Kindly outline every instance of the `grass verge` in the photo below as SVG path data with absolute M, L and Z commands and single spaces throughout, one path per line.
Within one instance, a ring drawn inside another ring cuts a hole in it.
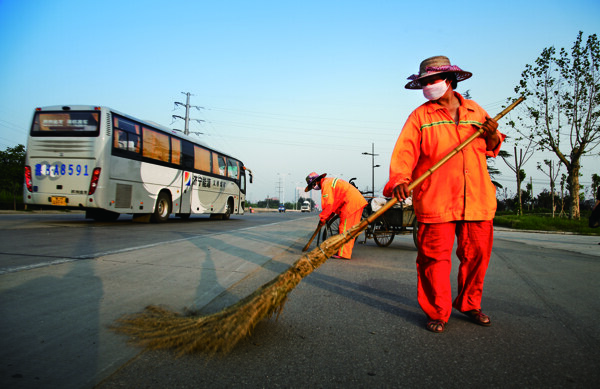
M 521 230 L 531 230 L 555 232 L 566 232 L 583 235 L 593 235 L 600 236 L 600 228 L 590 228 L 588 225 L 588 216 L 582 215 L 581 220 L 571 220 L 566 218 L 562 218 L 542 215 L 526 215 L 521 216 L 515 215 L 497 215 L 494 219 L 494 225 L 504 227 Z

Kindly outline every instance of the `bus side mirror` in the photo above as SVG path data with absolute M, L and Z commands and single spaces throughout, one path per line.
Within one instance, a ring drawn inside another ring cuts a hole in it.
M 250 183 L 254 182 L 253 181 L 253 178 L 252 171 L 246 167 L 244 166 L 242 166 L 243 170 L 248 172 L 249 182 Z

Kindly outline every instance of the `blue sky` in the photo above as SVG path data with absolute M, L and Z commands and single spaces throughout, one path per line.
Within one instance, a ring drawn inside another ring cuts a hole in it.
M 105 105 L 139 118 L 182 129 L 182 120 L 172 122 L 172 115 L 184 116 L 184 109 L 175 109 L 174 102 L 186 102 L 182 92 L 191 92 L 191 104 L 204 108 L 191 111 L 191 117 L 205 121 L 189 125 L 207 144 L 240 158 L 255 174 L 248 197 L 255 201 L 271 195 L 293 201 L 296 187 L 304 187 L 304 178 L 311 170 L 348 179 L 355 177 L 361 191 L 371 186 L 371 157 L 361 154 L 375 148 L 375 190 L 380 192 L 387 179 L 391 151 L 408 114 L 425 100 L 420 92 L 403 89 L 408 76 L 417 72 L 420 61 L 432 55 L 447 55 L 453 63 L 475 74 L 470 80 L 459 83 L 458 92 L 470 91 L 471 96 L 493 116 L 513 93 L 525 64 L 532 64 L 545 47 L 570 48 L 580 30 L 586 35 L 600 32 L 600 4 L 597 0 L 551 1 L 425 1 L 176 1 L 0 0 L 0 149 L 24 143 L 35 106 L 74 104 Z M 537 192 L 549 186 L 547 178 L 534 167 L 545 156 L 537 155 L 524 167 Z M 591 183 L 591 173 L 598 173 L 599 157 L 584 158 L 582 183 Z M 512 173 L 500 158 L 495 165 L 504 172 L 498 181 L 507 186 L 509 194 L 516 191 Z

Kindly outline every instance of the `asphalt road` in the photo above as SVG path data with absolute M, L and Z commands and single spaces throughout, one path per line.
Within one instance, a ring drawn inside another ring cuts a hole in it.
M 184 240 L 128 250 L 122 248 L 102 256 L 54 265 L 8 272 L 0 275 L 0 316 L 1 320 L 0 383 L 2 387 L 89 387 L 110 388 L 221 387 L 310 388 L 367 387 L 594 387 L 600 378 L 600 250 L 600 237 L 527 233 L 498 230 L 484 294 L 484 310 L 493 320 L 491 328 L 474 325 L 459 313 L 454 313 L 443 335 L 424 330 L 425 319 L 416 302 L 415 249 L 410 236 L 398 236 L 389 248 L 378 248 L 371 239 L 365 245 L 357 244 L 351 262 L 331 259 L 304 279 L 291 293 L 281 317 L 260 322 L 254 334 L 225 356 L 211 357 L 200 354 L 178 357 L 169 351 L 147 351 L 127 344 L 127 338 L 106 329 L 120 315 L 141 311 L 147 304 L 162 304 L 176 310 L 192 306 L 211 312 L 226 307 L 283 271 L 296 259 L 316 224 L 316 217 L 269 216 L 274 221 L 230 232 L 199 233 Z

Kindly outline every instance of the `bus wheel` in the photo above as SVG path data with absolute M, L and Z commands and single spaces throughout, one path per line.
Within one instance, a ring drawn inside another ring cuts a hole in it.
M 227 203 L 227 206 L 224 214 L 222 214 L 222 219 L 225 220 L 231 219 L 230 218 L 230 216 L 232 212 L 233 204 L 233 202 L 230 198 Z
M 154 212 L 152 215 L 152 221 L 158 223 L 167 221 L 171 212 L 171 204 L 169 196 L 164 192 L 160 192 L 157 201 Z

